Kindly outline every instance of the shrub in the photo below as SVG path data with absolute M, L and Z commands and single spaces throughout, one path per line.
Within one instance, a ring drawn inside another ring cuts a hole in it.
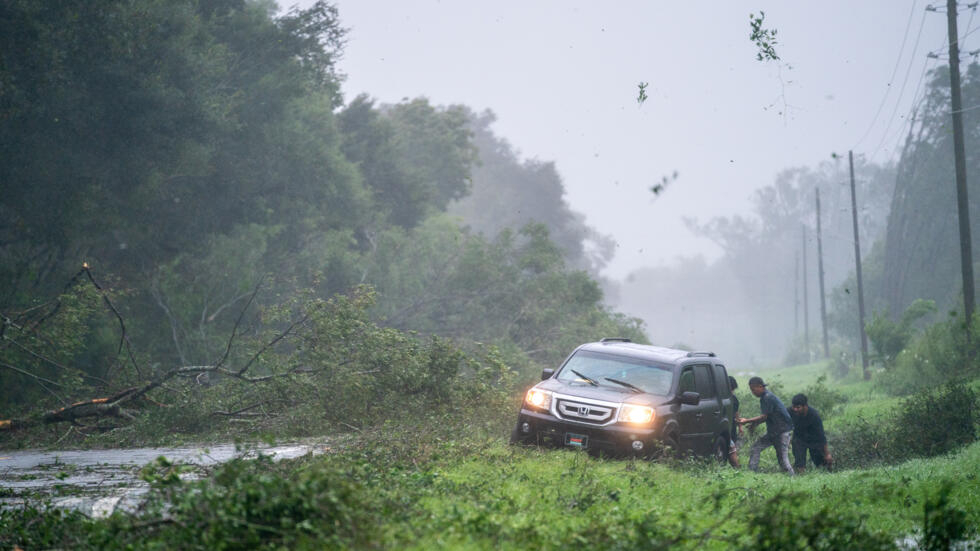
M 893 365 L 894 360 L 906 347 L 913 338 L 916 322 L 925 316 L 936 311 L 935 302 L 930 300 L 916 299 L 906 310 L 899 321 L 893 321 L 886 310 L 884 313 L 875 313 L 871 321 L 866 326 L 866 333 L 871 342 L 874 352 L 872 359 L 889 368 Z
M 884 390 L 897 395 L 908 395 L 922 388 L 922 380 L 940 384 L 954 379 L 974 377 L 980 374 L 980 356 L 977 351 L 980 344 L 980 315 L 976 316 L 968 332 L 962 320 L 954 315 L 951 319 L 931 326 L 916 340 L 897 356 L 893 368 L 881 375 L 878 383 Z
M 962 382 L 950 382 L 936 391 L 927 390 L 914 395 L 904 401 L 895 428 L 905 437 L 895 435 L 909 456 L 930 456 L 942 454 L 974 441 L 976 437 L 976 426 L 980 417 L 977 410 L 977 394 Z
M 847 468 L 866 467 L 884 462 L 893 457 L 893 440 L 890 429 L 895 423 L 890 419 L 870 421 L 862 417 L 843 425 L 839 425 L 836 430 L 828 431 L 827 435 L 828 443 L 838 467 Z
M 947 551 L 954 548 L 953 544 L 968 539 L 976 533 L 977 529 L 968 522 L 966 513 L 949 502 L 949 496 L 952 490 L 953 484 L 947 480 L 941 484 L 936 494 L 926 499 L 924 503 L 923 533 L 921 540 L 921 547 L 928 551 Z
M 844 467 L 864 467 L 884 463 L 893 463 L 916 457 L 926 457 L 944 454 L 964 445 L 971 443 L 976 439 L 976 427 L 980 419 L 977 394 L 962 382 L 952 382 L 936 390 L 928 389 L 907 398 L 902 404 L 897 414 L 880 416 L 873 420 L 859 418 L 828 432 L 828 441 L 838 465 Z
M 882 550 L 896 549 L 892 539 L 886 535 L 870 531 L 864 524 L 864 518 L 848 514 L 829 505 L 824 505 L 816 510 L 807 503 L 808 498 L 800 494 L 779 493 L 770 498 L 760 507 L 754 509 L 748 520 L 749 542 L 740 548 L 744 550 L 776 549 L 825 550 L 841 549 Z
M 235 459 L 219 467 L 209 479 L 187 482 L 173 475 L 173 466 L 164 461 L 145 469 L 143 476 L 153 487 L 150 503 L 145 509 L 144 517 L 133 524 L 152 526 L 141 533 L 128 530 L 117 534 L 105 533 L 109 539 L 132 538 L 142 546 L 181 549 L 269 549 L 290 548 L 316 542 L 318 548 L 342 548 L 369 542 L 373 536 L 370 497 L 351 476 L 318 461 L 295 465 L 274 463 L 270 458 L 263 456 L 253 460 Z
M 33 548 L 43 549 L 58 548 L 71 549 L 83 548 L 85 540 L 85 530 L 90 520 L 80 511 L 60 509 L 50 509 L 43 505 L 28 504 L 19 508 L 5 508 L 0 511 L 0 546 L 4 549 Z

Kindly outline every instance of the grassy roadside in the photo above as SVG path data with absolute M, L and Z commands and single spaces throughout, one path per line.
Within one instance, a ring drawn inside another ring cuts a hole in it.
M 749 545 L 751 519 L 775 498 L 799 493 L 801 502 L 783 501 L 784 512 L 804 521 L 819 511 L 852 521 L 861 529 L 894 540 L 911 534 L 922 525 L 924 503 L 934 495 L 941 481 L 957 481 L 949 500 L 953 507 L 968 512 L 970 523 L 980 522 L 980 483 L 974 473 L 980 472 L 980 444 L 946 457 L 911 461 L 898 466 L 833 473 L 815 473 L 793 478 L 772 472 L 735 471 L 724 466 L 695 463 L 670 466 L 639 461 L 598 461 L 579 453 L 562 451 L 514 450 L 495 443 L 476 456 L 441 462 L 419 474 L 424 483 L 402 486 L 396 492 L 413 494 L 415 514 L 404 521 L 383 525 L 385 545 L 422 549 L 440 547 L 485 549 L 496 548 L 561 548 L 580 543 L 607 547 L 670 544 L 682 548 L 707 547 L 721 549 Z
M 760 474 L 693 459 L 662 464 L 639 460 L 604 460 L 574 451 L 515 447 L 505 444 L 517 405 L 498 402 L 471 409 L 403 418 L 360 433 L 345 447 L 327 455 L 279 463 L 236 460 L 219 468 L 205 481 L 182 481 L 171 466 L 160 465 L 145 474 L 156 488 L 147 507 L 136 517 L 117 515 L 97 522 L 74 514 L 26 510 L 0 512 L 0 547 L 104 549 L 120 548 L 243 549 L 265 548 L 450 549 L 554 549 L 574 547 L 605 549 L 889 549 L 902 539 L 930 528 L 933 532 L 980 525 L 980 441 L 943 455 L 863 468 L 842 467 L 834 473 L 811 471 L 792 479 L 778 472 L 772 451 L 765 452 Z M 844 396 L 839 408 L 833 408 L 827 430 L 863 414 L 882 418 L 898 404 L 865 381 L 824 382 L 828 396 Z M 787 395 L 817 386 L 822 371 L 819 365 L 764 375 Z

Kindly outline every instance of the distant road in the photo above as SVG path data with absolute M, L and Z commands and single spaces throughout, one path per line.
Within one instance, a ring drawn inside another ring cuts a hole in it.
M 0 451 L 0 508 L 22 507 L 29 502 L 49 501 L 52 506 L 76 509 L 94 517 L 104 517 L 117 510 L 130 511 L 137 508 L 149 486 L 138 478 L 139 469 L 162 456 L 175 463 L 208 466 L 224 462 L 236 457 L 253 457 L 257 454 L 272 456 L 275 460 L 295 458 L 308 454 L 321 454 L 329 449 L 327 441 L 316 441 L 267 446 L 256 446 L 239 449 L 233 444 L 191 447 L 52 451 Z M 186 478 L 194 478 L 199 475 L 192 472 L 182 476 Z

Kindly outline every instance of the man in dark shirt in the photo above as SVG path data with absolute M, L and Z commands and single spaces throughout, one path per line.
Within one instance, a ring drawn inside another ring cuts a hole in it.
M 824 466 L 829 469 L 832 465 L 832 458 L 828 448 L 821 417 L 816 409 L 809 406 L 807 396 L 803 394 L 797 394 L 792 398 L 791 415 L 794 426 L 794 431 L 792 439 L 792 449 L 794 457 L 794 467 L 797 473 L 805 472 L 806 462 L 806 455 L 808 450 L 815 467 Z
M 781 468 L 791 475 L 795 474 L 789 460 L 788 454 L 793 425 L 789 414 L 781 400 L 768 390 L 762 378 L 753 376 L 749 381 L 750 390 L 755 396 L 760 398 L 761 415 L 751 418 L 739 418 L 738 423 L 756 425 L 765 420 L 767 432 L 753 444 L 750 450 L 749 468 L 754 471 L 758 471 L 758 464 L 761 452 L 770 446 L 775 448 Z

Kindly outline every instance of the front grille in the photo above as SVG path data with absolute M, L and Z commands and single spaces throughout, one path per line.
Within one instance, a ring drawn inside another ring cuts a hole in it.
M 595 403 L 589 403 L 573 400 L 558 398 L 556 409 L 559 417 L 569 420 L 593 424 L 600 425 L 608 424 L 613 420 L 616 413 L 616 408 L 612 406 L 602 405 Z

